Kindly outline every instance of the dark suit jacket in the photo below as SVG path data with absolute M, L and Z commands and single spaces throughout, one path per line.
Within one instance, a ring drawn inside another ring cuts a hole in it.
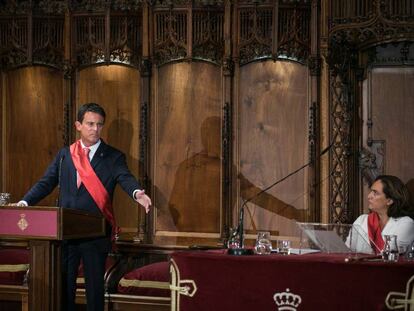
M 52 192 L 55 187 L 60 183 L 60 197 L 59 202 L 61 207 L 79 209 L 90 213 L 101 214 L 100 210 L 82 183 L 79 189 L 77 187 L 77 173 L 71 157 L 69 147 L 64 147 L 58 153 L 54 160 L 47 169 L 44 175 L 27 193 L 23 198 L 29 205 L 35 205 L 42 199 Z M 94 155 L 91 164 L 97 175 L 108 192 L 112 201 L 115 186 L 118 182 L 125 192 L 132 197 L 134 190 L 141 189 L 139 183 L 129 170 L 126 163 L 125 155 L 118 150 L 108 145 L 101 140 L 101 144 Z

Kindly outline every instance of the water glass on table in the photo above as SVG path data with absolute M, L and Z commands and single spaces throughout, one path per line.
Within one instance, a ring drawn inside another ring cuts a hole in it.
M 291 246 L 291 241 L 289 240 L 278 240 L 277 243 L 278 252 L 279 254 L 288 255 L 290 254 Z
M 6 205 L 10 203 L 10 199 L 11 197 L 10 193 L 6 193 L 2 192 L 1 194 L 0 192 L 0 206 Z
M 384 247 L 382 251 L 382 258 L 384 262 L 396 262 L 398 261 L 399 253 L 399 249 L 397 243 L 397 235 L 384 235 Z
M 272 250 L 272 246 L 270 238 L 270 232 L 266 232 L 264 231 L 262 232 L 258 232 L 258 235 L 256 240 L 255 249 L 255 253 L 261 255 L 266 255 L 270 254 Z

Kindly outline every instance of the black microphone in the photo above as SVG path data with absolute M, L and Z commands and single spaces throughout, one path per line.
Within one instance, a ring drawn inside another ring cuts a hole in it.
M 241 248 L 238 252 L 229 250 L 229 254 L 236 255 L 247 255 L 252 253 L 248 250 L 244 248 L 243 238 L 244 232 L 243 234 L 244 216 L 244 208 L 247 203 L 258 197 L 263 193 L 269 190 L 275 186 L 293 175 L 294 175 L 310 165 L 315 161 L 320 158 L 326 153 L 330 150 L 334 143 L 333 140 L 327 147 L 322 150 L 318 156 L 314 159 L 312 159 L 305 164 L 280 179 L 277 180 L 273 183 L 252 196 L 243 202 L 239 212 L 239 222 L 238 226 L 236 230 L 238 234 Z
M 62 155 L 59 161 L 58 174 L 58 195 L 56 201 L 56 206 L 58 206 L 59 208 L 60 202 L 60 195 L 61 181 L 61 177 L 62 163 L 65 157 L 66 156 Z

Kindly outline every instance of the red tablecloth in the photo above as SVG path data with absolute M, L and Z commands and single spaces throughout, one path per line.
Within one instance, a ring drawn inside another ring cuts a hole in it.
M 275 254 L 264 256 L 231 256 L 224 253 L 199 251 L 201 252 L 181 252 L 173 253 L 171 257 L 178 269 L 179 280 L 193 280 L 197 287 L 197 291 L 193 297 L 179 295 L 179 311 L 219 311 L 244 310 L 248 311 L 283 310 L 282 305 L 277 305 L 274 298 L 280 301 L 287 298 L 293 308 L 300 296 L 301 302 L 295 308 L 286 310 L 365 310 L 387 310 L 385 303 L 386 297 L 390 291 L 405 293 L 407 282 L 414 274 L 414 263 L 401 260 L 397 263 L 390 263 L 359 261 L 345 262 L 346 255 L 336 254 L 322 254 L 292 255 L 286 256 Z M 287 292 L 297 296 L 288 296 Z

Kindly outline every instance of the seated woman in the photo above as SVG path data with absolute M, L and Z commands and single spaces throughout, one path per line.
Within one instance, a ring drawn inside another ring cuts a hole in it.
M 368 200 L 370 213 L 359 216 L 354 223 L 354 226 L 360 234 L 369 238 L 370 244 L 366 243 L 355 243 L 350 247 L 355 249 L 359 252 L 365 252 L 379 254 L 382 250 L 384 246 L 384 241 L 383 236 L 388 235 L 396 235 L 398 247 L 403 247 L 405 250 L 414 240 L 414 211 L 409 202 L 409 193 L 407 188 L 399 178 L 389 175 L 380 175 L 375 180 L 371 186 L 371 190 L 368 196 Z M 372 249 L 363 249 L 368 247 L 369 244 Z

